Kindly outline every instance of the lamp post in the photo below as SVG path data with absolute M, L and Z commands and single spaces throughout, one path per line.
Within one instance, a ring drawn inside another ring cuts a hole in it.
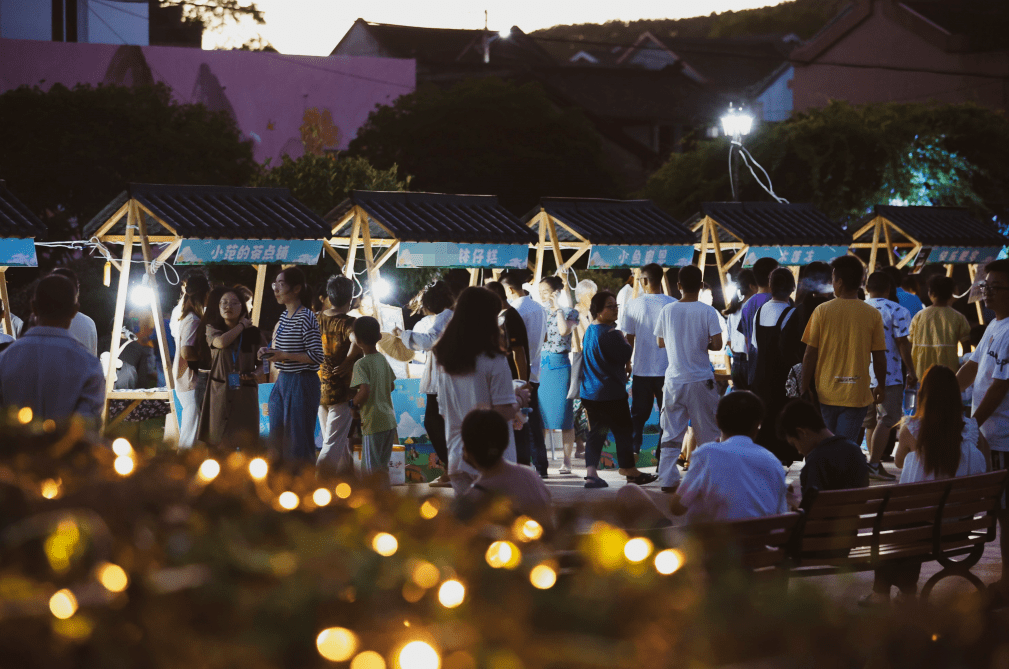
M 737 194 L 737 185 L 739 181 L 739 158 L 734 154 L 738 152 L 737 147 L 742 147 L 742 137 L 748 134 L 752 130 L 753 117 L 745 113 L 740 106 L 733 106 L 730 102 L 728 113 L 721 118 L 724 134 L 731 137 L 729 158 L 730 168 L 730 184 L 732 192 L 733 201 L 739 201 Z

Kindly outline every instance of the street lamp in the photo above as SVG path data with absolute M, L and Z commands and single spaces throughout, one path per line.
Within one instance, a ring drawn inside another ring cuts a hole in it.
M 724 134 L 731 137 L 729 160 L 730 172 L 730 185 L 732 192 L 733 201 L 738 201 L 736 190 L 736 185 L 739 181 L 738 166 L 739 158 L 734 154 L 738 153 L 737 147 L 742 147 L 742 137 L 746 135 L 751 131 L 753 123 L 753 117 L 743 111 L 741 107 L 734 107 L 730 102 L 728 113 L 721 118 Z

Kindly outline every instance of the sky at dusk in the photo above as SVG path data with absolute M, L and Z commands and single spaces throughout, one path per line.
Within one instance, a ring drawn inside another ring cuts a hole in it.
M 258 25 L 248 20 L 231 25 L 220 32 L 205 32 L 203 44 L 204 49 L 237 46 L 258 34 L 284 54 L 327 56 L 358 17 L 373 22 L 444 28 L 483 28 L 485 8 L 489 13 L 489 27 L 493 30 L 505 30 L 515 25 L 527 32 L 559 24 L 600 23 L 608 21 L 665 18 L 684 18 L 731 10 L 739 10 L 778 4 L 775 0 L 623 0 L 617 3 L 592 0 L 577 2 L 570 0 L 486 0 L 480 3 L 469 0 L 437 0 L 433 2 L 394 0 L 372 0 L 368 2 L 352 3 L 341 0 L 256 0 L 256 5 L 265 12 L 266 25 Z

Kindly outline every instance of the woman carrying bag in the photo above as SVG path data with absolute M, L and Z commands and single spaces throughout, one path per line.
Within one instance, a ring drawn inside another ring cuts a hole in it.
M 539 403 L 544 425 L 544 437 L 554 438 L 551 432 L 560 429 L 563 443 L 563 463 L 559 474 L 571 474 L 571 457 L 574 446 L 574 431 L 573 402 L 568 397 L 572 373 L 570 354 L 572 347 L 572 335 L 580 319 L 577 309 L 558 306 L 558 299 L 564 286 L 563 280 L 556 276 L 542 278 L 540 285 L 540 295 L 548 310 L 546 339 L 542 347 Z

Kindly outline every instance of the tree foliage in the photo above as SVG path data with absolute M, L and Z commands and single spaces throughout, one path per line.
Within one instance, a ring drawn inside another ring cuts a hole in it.
M 415 176 L 412 185 L 417 190 L 498 195 L 503 206 L 517 213 L 527 211 L 543 196 L 616 196 L 619 192 L 615 177 L 605 167 L 599 135 L 579 112 L 556 109 L 539 85 L 506 83 L 496 79 L 467 80 L 450 89 L 425 88 L 399 98 L 392 106 L 381 106 L 374 110 L 349 146 L 352 153 L 364 157 L 381 170 L 395 165 Z
M 785 123 L 763 126 L 743 143 L 770 175 L 776 194 L 793 202 L 810 202 L 834 219 L 849 223 L 863 216 L 875 204 L 966 206 L 980 214 L 1009 199 L 1009 181 L 1004 176 L 1005 155 L 1009 148 L 1009 122 L 1000 113 L 974 105 L 879 104 L 855 106 L 835 101 L 824 108 L 798 114 Z M 700 143 L 694 151 L 673 155 L 650 179 L 643 193 L 677 216 L 685 218 L 695 214 L 702 201 L 723 201 L 731 198 L 727 160 L 727 140 Z M 768 200 L 768 196 L 757 184 L 745 167 L 741 167 L 741 200 Z
M 247 18 L 260 25 L 265 24 L 265 18 L 263 12 L 252 2 L 246 3 L 239 0 L 160 0 L 161 6 L 182 6 L 184 20 L 191 22 L 197 22 L 203 25 L 205 29 L 219 31 L 225 27 L 228 21 L 237 22 Z

